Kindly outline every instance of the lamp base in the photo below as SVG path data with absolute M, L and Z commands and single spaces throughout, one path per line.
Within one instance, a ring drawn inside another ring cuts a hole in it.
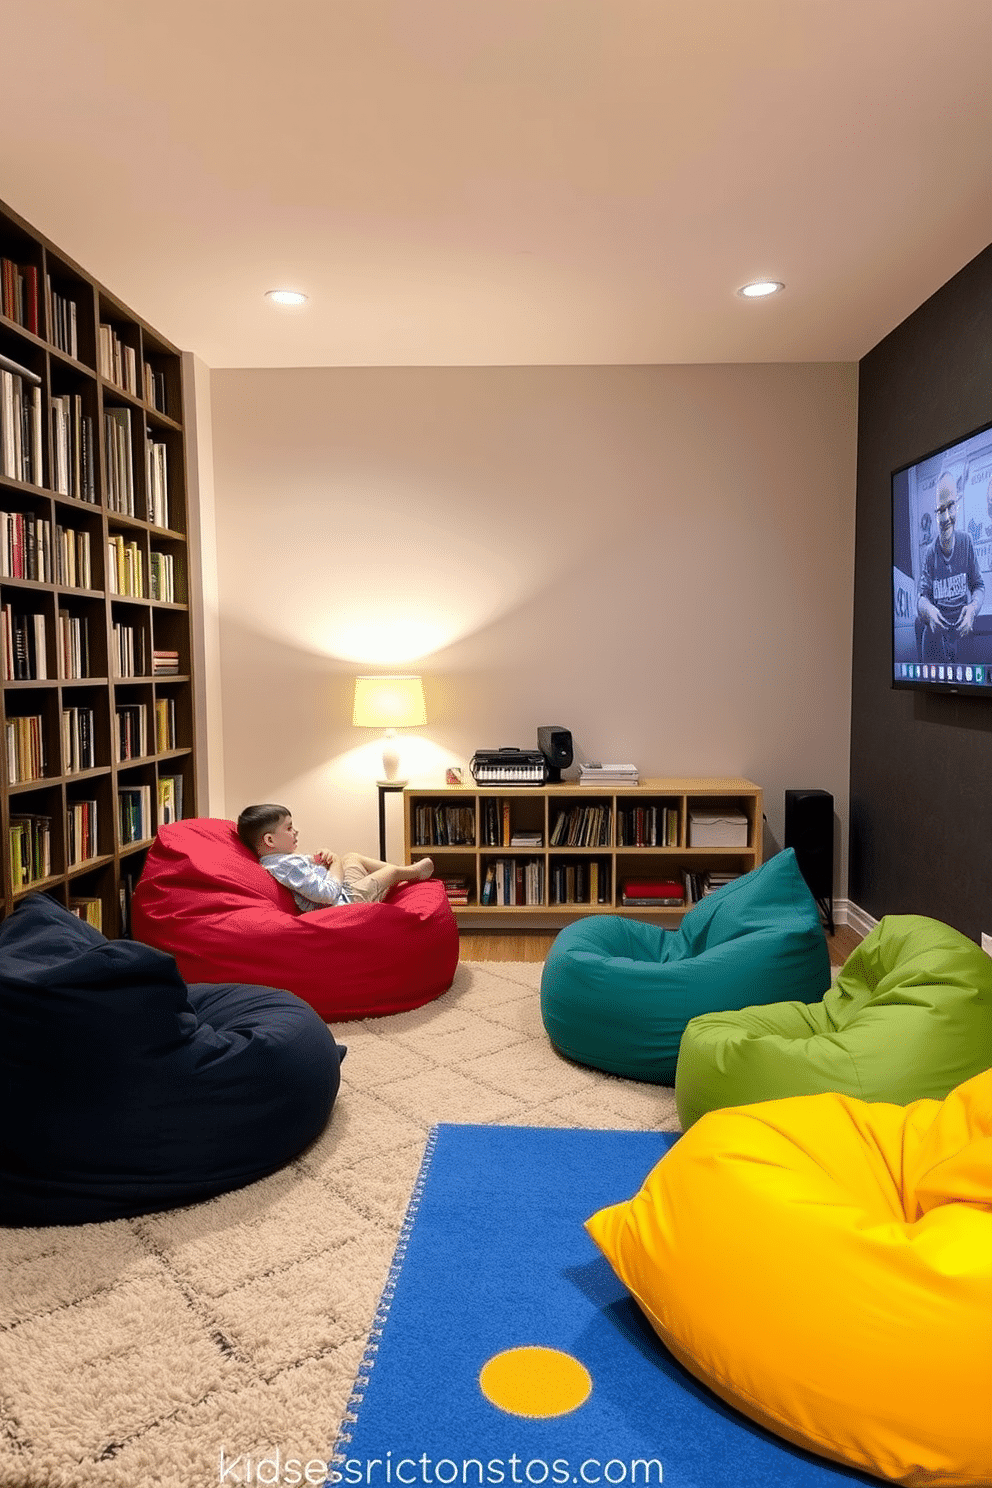
M 382 754 L 383 778 L 391 784 L 397 780 L 399 773 L 399 750 L 396 738 L 395 729 L 389 727 L 386 732 Z

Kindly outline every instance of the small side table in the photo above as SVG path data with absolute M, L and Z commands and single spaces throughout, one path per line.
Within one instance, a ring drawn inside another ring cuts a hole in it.
M 407 781 L 387 781 L 381 780 L 376 782 L 378 794 L 379 858 L 383 861 L 387 861 L 386 852 L 386 835 L 385 802 L 387 794 L 402 792 L 408 783 Z

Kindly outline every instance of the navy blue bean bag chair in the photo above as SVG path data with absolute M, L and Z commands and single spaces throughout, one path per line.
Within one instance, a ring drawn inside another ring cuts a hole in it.
M 279 1168 L 306 1147 L 325 1126 L 340 1084 L 339 1047 L 314 1009 L 290 992 L 249 985 L 184 984 L 172 956 L 132 941 L 110 941 L 42 893 L 22 900 L 0 929 L 0 1225 L 37 1226 L 109 1220 L 189 1204 L 247 1184 Z

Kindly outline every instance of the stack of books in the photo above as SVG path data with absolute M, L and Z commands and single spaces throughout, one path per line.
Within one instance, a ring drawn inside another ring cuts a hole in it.
M 512 832 L 509 845 L 515 847 L 523 847 L 538 848 L 543 845 L 543 833 L 539 830 L 518 830 Z
M 673 880 L 628 880 L 623 884 L 621 901 L 624 906 L 659 908 L 678 908 L 685 906 L 686 894 L 684 882 Z
M 702 894 L 706 895 L 712 893 L 736 879 L 741 875 L 737 872 L 719 872 L 711 870 L 705 873 L 703 877 Z
M 636 785 L 639 781 L 638 768 L 632 764 L 606 764 L 596 761 L 590 761 L 580 766 L 580 784 L 585 785 L 611 784 Z
M 159 649 L 153 649 L 152 656 L 152 675 L 157 676 L 179 674 L 179 654 L 177 650 Z
M 469 902 L 469 879 L 465 876 L 450 876 L 442 879 L 449 904 L 453 907 L 466 907 Z

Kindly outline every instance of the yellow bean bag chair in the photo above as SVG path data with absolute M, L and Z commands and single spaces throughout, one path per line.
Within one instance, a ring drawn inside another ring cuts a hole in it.
M 959 1086 L 943 1101 L 921 1100 L 905 1107 L 831 1094 L 787 1098 L 707 1113 L 657 1164 L 634 1199 L 597 1212 L 586 1227 L 676 1359 L 722 1398 L 765 1427 L 807 1450 L 899 1483 L 974 1488 L 992 1483 L 992 1074 L 991 1070 Z

